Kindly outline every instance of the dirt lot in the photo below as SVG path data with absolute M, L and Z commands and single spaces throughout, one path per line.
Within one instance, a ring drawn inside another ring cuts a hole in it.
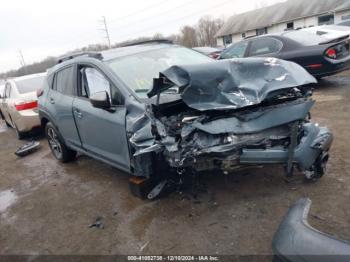
M 271 254 L 271 240 L 278 225 L 291 204 L 301 197 L 310 197 L 313 202 L 310 219 L 311 224 L 322 230 L 350 240 L 350 103 L 350 74 L 343 74 L 339 76 L 329 78 L 318 85 L 314 97 L 318 102 L 312 111 L 314 120 L 332 129 L 335 137 L 330 160 L 328 174 L 316 183 L 306 183 L 300 174 L 289 184 L 284 181 L 282 168 L 269 168 L 245 170 L 239 174 L 226 176 L 214 174 L 204 176 L 201 182 L 206 191 L 199 191 L 197 198 L 176 192 L 165 198 L 151 202 L 139 200 L 130 195 L 128 187 L 128 177 L 115 169 L 84 156 L 80 156 L 77 161 L 69 164 L 60 164 L 53 158 L 45 140 L 41 140 L 42 144 L 41 150 L 23 159 L 18 158 L 12 153 L 25 142 L 16 140 L 14 131 L 6 128 L 1 122 L 0 134 L 0 254 L 183 254 L 232 254 L 236 255 L 257 254 Z M 88 228 L 98 217 L 102 217 L 104 229 Z

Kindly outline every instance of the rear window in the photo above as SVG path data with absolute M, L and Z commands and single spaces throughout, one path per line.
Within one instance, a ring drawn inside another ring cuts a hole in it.
M 305 46 L 308 46 L 317 45 L 323 42 L 326 42 L 328 39 L 319 35 L 314 34 L 304 31 L 292 31 L 290 32 L 284 33 L 283 36 L 295 41 Z
M 27 93 L 34 92 L 41 88 L 42 88 L 45 76 L 39 76 L 31 78 L 22 80 L 15 80 L 18 92 L 21 94 Z

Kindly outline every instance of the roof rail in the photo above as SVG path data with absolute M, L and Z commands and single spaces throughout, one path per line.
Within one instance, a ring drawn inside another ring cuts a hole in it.
M 84 56 L 90 57 L 98 59 L 102 60 L 101 59 L 103 58 L 101 53 L 97 52 L 89 51 L 85 51 L 81 52 L 77 52 L 65 55 L 62 56 L 58 58 L 58 64 L 68 60 L 74 59 L 75 57 Z
M 135 41 L 121 46 L 123 47 L 139 45 L 146 44 L 158 43 L 162 43 L 173 44 L 173 41 L 170 39 L 151 39 L 153 40 L 149 40 Z

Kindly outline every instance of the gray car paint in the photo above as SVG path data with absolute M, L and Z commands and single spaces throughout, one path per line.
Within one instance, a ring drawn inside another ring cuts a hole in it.
M 276 91 L 282 92 L 292 88 L 318 82 L 301 67 L 294 63 L 274 58 L 245 58 L 241 59 L 222 60 L 215 63 L 214 62 L 196 65 L 174 66 L 160 73 L 159 79 L 163 81 L 156 81 L 152 89 L 149 91 L 148 96 L 151 97 L 170 88 L 174 85 L 180 89 L 182 100 L 190 107 L 200 111 L 213 110 L 221 110 L 236 109 L 261 103 Z
M 350 243 L 345 241 L 339 240 L 332 236 L 319 231 L 310 226 L 307 220 L 309 211 L 311 206 L 311 199 L 304 198 L 297 201 L 289 210 L 275 234 L 272 245 L 274 253 L 281 261 L 300 262 L 332 261 L 343 262 L 350 260 Z
M 125 112 L 112 113 L 107 120 L 100 116 L 107 112 L 97 111 L 88 117 L 92 120 L 85 124 L 80 133 L 91 127 L 95 130 L 85 137 L 91 140 L 89 149 L 68 144 L 74 149 L 87 154 L 137 176 L 150 177 L 154 171 L 153 156 L 163 154 L 169 166 L 177 168 L 185 165 L 186 160 L 194 161 L 197 156 L 204 155 L 207 159 L 211 159 L 210 154 L 214 152 L 225 152 L 227 158 L 234 156 L 247 145 L 252 142 L 257 142 L 257 138 L 252 139 L 244 133 L 243 122 L 250 122 L 248 130 L 258 137 L 259 143 L 272 137 L 263 129 L 270 129 L 276 133 L 281 128 L 271 129 L 271 127 L 291 121 L 297 120 L 303 122 L 302 118 L 312 105 L 308 93 L 292 101 L 279 104 L 280 112 L 284 106 L 289 107 L 296 104 L 300 104 L 299 113 L 293 109 L 293 114 L 286 114 L 286 119 L 276 110 L 273 114 L 270 107 L 259 106 L 279 94 L 297 93 L 301 85 L 314 83 L 315 79 L 299 66 L 289 62 L 281 61 L 277 59 L 255 58 L 251 60 L 240 60 L 228 62 L 213 62 L 217 71 L 212 71 L 213 67 L 195 66 L 182 67 L 177 76 L 173 69 L 171 79 L 166 79 L 167 73 L 161 72 L 159 77 L 150 93 L 162 95 L 160 106 L 165 104 L 169 101 L 185 103 L 195 113 L 199 120 L 207 119 L 207 111 L 222 112 L 220 119 L 226 119 L 224 125 L 231 126 L 232 134 L 223 134 L 227 136 L 242 133 L 237 139 L 242 140 L 240 144 L 233 143 L 222 145 L 219 138 L 212 134 L 202 131 L 199 127 L 204 126 L 203 122 L 199 122 L 197 127 L 191 122 L 186 122 L 180 130 L 183 140 L 193 139 L 189 142 L 179 143 L 178 138 L 168 134 L 165 124 L 155 114 L 158 108 L 153 99 L 141 100 L 132 89 L 124 84 L 103 61 L 88 57 L 77 57 L 58 65 L 49 72 L 50 75 L 65 65 L 76 63 L 89 63 L 103 72 L 106 76 L 119 90 L 125 98 Z M 178 99 L 164 99 L 165 94 L 159 94 L 160 89 L 165 90 L 178 83 L 181 96 L 173 95 Z M 197 102 L 200 98 L 198 91 L 204 90 L 208 91 L 213 83 L 214 95 L 202 105 Z M 39 101 L 39 112 L 42 119 L 46 116 L 50 118 L 51 112 L 47 112 L 45 95 Z M 121 122 L 125 123 L 125 134 L 111 131 L 107 133 L 113 122 L 122 127 Z M 184 112 L 180 111 L 174 111 L 173 116 L 164 120 L 170 121 L 173 117 L 181 122 Z M 272 162 L 285 163 L 285 157 L 270 155 Z M 317 149 L 315 154 L 310 157 L 310 162 L 314 162 L 320 153 L 329 148 Z M 119 140 L 120 146 L 117 153 L 109 144 Z M 92 126 L 94 118 L 99 118 L 101 128 Z M 230 123 L 233 118 L 228 115 L 235 115 L 238 120 L 235 126 Z M 274 152 L 277 148 L 267 148 L 260 153 Z M 257 164 L 267 162 L 265 158 L 255 160 Z M 289 131 L 283 130 L 282 137 L 289 137 Z M 108 59 L 112 59 L 114 52 L 108 51 Z M 306 156 L 309 151 L 305 150 L 300 159 Z M 98 135 L 102 135 L 107 138 L 100 141 Z M 303 148 L 310 147 L 310 144 L 302 143 Z M 185 78 L 181 79 L 181 72 L 186 72 Z M 142 51 L 148 47 L 134 47 Z M 79 110 L 86 110 L 87 103 Z M 314 126 L 319 134 L 321 128 Z M 221 88 L 221 83 L 226 83 L 225 88 Z M 258 120 L 265 118 L 265 114 L 269 115 L 264 121 Z M 220 78 L 214 73 L 220 71 Z M 306 169 L 311 167 L 301 163 Z M 189 94 L 198 94 L 191 98 Z M 113 114 L 120 114 L 115 119 Z M 208 80 L 207 84 L 200 79 Z M 127 166 L 121 163 L 124 159 Z M 257 105 L 258 109 L 251 107 Z M 328 135 L 327 140 L 332 140 Z M 233 82 L 234 87 L 230 86 Z M 285 128 L 288 129 L 288 123 Z

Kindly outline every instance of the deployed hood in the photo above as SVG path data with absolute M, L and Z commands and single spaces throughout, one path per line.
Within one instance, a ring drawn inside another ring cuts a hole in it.
M 293 88 L 317 82 L 308 72 L 296 63 L 272 58 L 244 58 L 240 59 L 233 59 L 194 65 L 173 66 L 160 73 L 160 78 L 154 79 L 154 84 L 152 89 L 148 92 L 148 96 L 152 97 L 173 87 L 178 87 L 180 95 L 185 104 L 192 108 L 200 111 L 213 110 L 221 110 L 236 109 L 258 104 L 270 97 Z

